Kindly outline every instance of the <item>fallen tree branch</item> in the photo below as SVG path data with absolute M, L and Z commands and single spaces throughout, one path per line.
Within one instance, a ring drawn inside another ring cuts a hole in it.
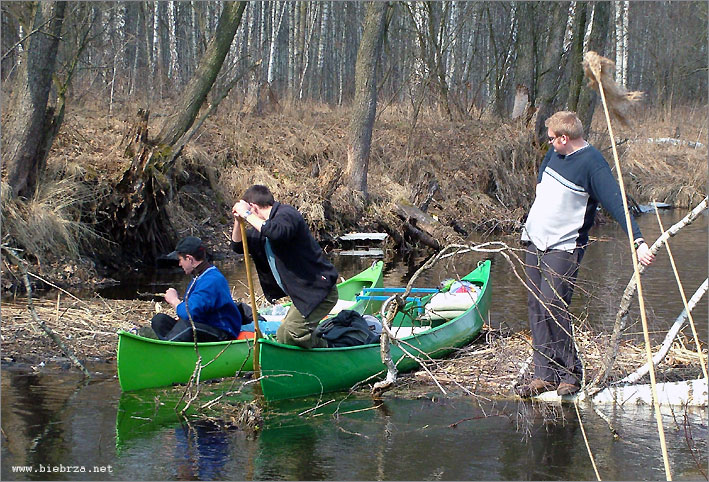
M 33 302 L 31 285 L 29 281 L 28 271 L 23 261 L 15 251 L 5 246 L 2 246 L 3 252 L 4 250 L 22 272 L 22 276 L 27 292 L 28 304 L 28 308 L 31 314 L 32 318 L 37 324 L 62 351 L 84 374 L 87 378 L 91 378 L 91 374 L 78 359 L 74 354 L 70 348 L 65 345 L 62 341 L 39 317 L 35 309 Z
M 656 366 L 664 359 L 680 329 L 684 326 L 688 315 L 707 291 L 709 279 L 706 279 L 690 299 L 687 305 L 687 309 L 683 310 L 668 332 L 659 350 L 653 357 L 653 364 Z M 630 384 L 638 382 L 649 370 L 649 365 L 647 362 L 637 370 L 614 384 Z
M 415 282 L 421 274 L 433 266 L 441 259 L 445 257 L 449 251 L 459 252 L 462 249 L 471 250 L 470 246 L 450 245 L 445 248 L 427 260 L 422 267 L 418 269 L 410 279 L 407 285 L 404 293 L 399 296 L 395 295 L 386 300 L 382 306 L 382 333 L 380 339 L 380 348 L 382 361 L 387 367 L 387 374 L 385 379 L 376 383 L 373 387 L 371 391 L 372 396 L 376 398 L 380 397 L 382 393 L 392 388 L 396 382 L 398 371 L 391 357 L 390 344 L 390 339 L 397 343 L 396 337 L 392 334 L 390 328 L 393 320 L 397 312 L 405 305 L 404 300 L 408 297 Z M 392 310 L 388 308 L 392 301 L 397 301 Z M 413 358 L 414 360 L 419 361 L 417 358 L 409 354 L 402 348 L 405 354 Z
M 590 387 L 597 387 L 603 384 L 609 376 L 617 356 L 620 339 L 620 334 L 624 330 L 630 305 L 636 289 L 636 279 L 634 275 L 629 282 L 623 294 L 618 312 L 615 321 L 610 343 L 604 359 L 603 365 L 605 369 L 601 371 L 594 381 L 587 386 Z M 661 247 L 665 244 L 670 237 L 674 237 L 681 229 L 691 224 L 709 205 L 708 197 L 700 203 L 680 221 L 671 227 L 656 240 L 650 248 L 651 254 L 656 254 Z M 639 272 L 640 276 L 645 270 L 645 266 L 639 266 Z

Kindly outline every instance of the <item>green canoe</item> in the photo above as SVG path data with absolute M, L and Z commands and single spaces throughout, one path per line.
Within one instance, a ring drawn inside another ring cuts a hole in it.
M 130 391 L 145 388 L 167 386 L 177 383 L 187 383 L 194 372 L 197 360 L 194 343 L 190 342 L 172 342 L 143 337 L 132 333 L 121 330 L 118 334 L 119 338 L 117 350 L 117 369 L 119 382 L 123 391 Z M 232 376 L 239 371 L 253 371 L 253 339 L 203 343 L 198 344 L 203 366 L 200 377 L 203 380 Z M 382 278 L 383 262 L 379 261 L 360 273 L 337 285 L 340 301 L 337 306 L 341 309 L 355 309 L 360 312 L 371 313 L 379 309 L 382 301 L 370 300 L 354 301 L 364 288 L 382 287 Z M 348 306 L 348 302 L 354 302 L 353 306 Z
M 268 401 L 301 397 L 348 389 L 365 380 L 384 377 L 386 369 L 381 360 L 380 345 L 376 344 L 339 348 L 323 348 L 307 350 L 297 347 L 280 344 L 270 340 L 263 340 L 260 345 L 261 381 L 262 393 Z M 421 358 L 440 358 L 469 343 L 479 334 L 489 309 L 491 294 L 489 278 L 491 261 L 487 260 L 461 279 L 472 283 L 479 288 L 475 302 L 460 314 L 451 319 L 441 318 L 427 321 L 415 319 L 402 313 L 397 314 L 392 324 L 394 332 L 399 327 L 400 335 L 408 330 L 409 335 L 403 338 L 409 345 L 405 349 Z M 391 349 L 392 358 L 401 372 L 412 370 L 418 365 L 415 361 L 405 356 L 400 348 L 392 344 Z M 422 298 L 422 303 L 428 303 L 433 295 Z M 407 308 L 414 307 L 412 302 Z

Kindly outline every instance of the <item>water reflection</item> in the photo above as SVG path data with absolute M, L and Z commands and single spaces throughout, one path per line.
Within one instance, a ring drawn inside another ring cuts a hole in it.
M 2 446 L 2 480 L 105 480 L 394 480 L 586 480 L 595 478 L 573 406 L 536 405 L 521 401 L 471 397 L 446 397 L 418 390 L 390 393 L 383 402 L 374 402 L 366 394 L 340 395 L 324 400 L 327 404 L 312 411 L 317 399 L 278 402 L 267 407 L 263 429 L 254 436 L 239 430 L 224 430 L 219 423 L 204 421 L 181 424 L 173 408 L 182 393 L 179 389 L 145 390 L 121 395 L 117 381 L 110 376 L 84 384 L 76 374 L 6 372 L 2 380 L 2 418 L 5 435 Z M 664 477 L 653 413 L 646 407 L 615 408 L 604 413 L 621 436 L 615 439 L 602 419 L 586 405 L 580 407 L 585 429 L 603 480 L 655 479 Z M 677 480 L 702 476 L 693 458 L 706 453 L 707 423 L 705 410 L 687 414 L 680 411 L 663 413 L 673 474 Z M 13 465 L 41 466 L 77 465 L 111 467 L 111 473 L 55 474 L 22 474 L 12 471 Z M 228 384 L 205 385 L 205 397 L 222 392 Z M 694 440 L 696 455 L 687 448 L 687 433 Z

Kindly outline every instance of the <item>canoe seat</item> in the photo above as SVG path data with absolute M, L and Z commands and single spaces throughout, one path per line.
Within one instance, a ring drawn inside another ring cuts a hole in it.
M 332 309 L 329 314 L 334 315 L 338 314 L 342 311 L 350 308 L 355 304 L 355 300 L 347 300 L 339 299 L 336 304 Z
M 402 338 L 427 331 L 432 328 L 429 326 L 401 326 L 399 327 L 392 327 L 392 331 L 396 336 L 398 338 Z

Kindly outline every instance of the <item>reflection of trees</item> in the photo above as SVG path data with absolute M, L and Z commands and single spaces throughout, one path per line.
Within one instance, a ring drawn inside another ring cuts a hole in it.
M 31 465 L 35 467 L 51 465 L 102 464 L 103 456 L 110 456 L 110 451 L 102 451 L 102 445 L 111 444 L 111 438 L 104 435 L 114 430 L 115 414 L 111 406 L 104 403 L 110 396 L 112 384 L 102 382 L 87 384 L 82 381 L 73 382 L 74 377 L 56 372 L 46 374 L 4 373 L 3 384 L 2 413 L 3 429 L 7 437 L 4 441 L 13 457 L 12 465 Z
M 254 464 L 256 469 L 254 479 L 281 479 L 287 474 L 286 478 L 296 480 L 325 480 L 331 478 L 331 474 L 322 468 L 327 466 L 318 450 L 319 443 L 318 425 L 306 422 L 296 421 L 297 425 L 289 425 L 271 428 L 265 427 L 259 438 L 258 455 Z
M 528 417 L 527 435 L 513 431 L 506 432 L 502 437 L 501 446 L 499 476 L 504 480 L 580 480 L 586 477 L 588 461 L 587 457 L 582 466 L 575 466 L 574 461 L 575 455 L 580 458 L 584 453 L 583 440 L 577 436 L 578 423 L 573 408 L 564 406 L 556 409 L 563 412 L 550 419 L 542 412 L 546 405 L 533 406 L 526 402 L 522 402 L 519 408 L 527 408 L 521 416 Z

